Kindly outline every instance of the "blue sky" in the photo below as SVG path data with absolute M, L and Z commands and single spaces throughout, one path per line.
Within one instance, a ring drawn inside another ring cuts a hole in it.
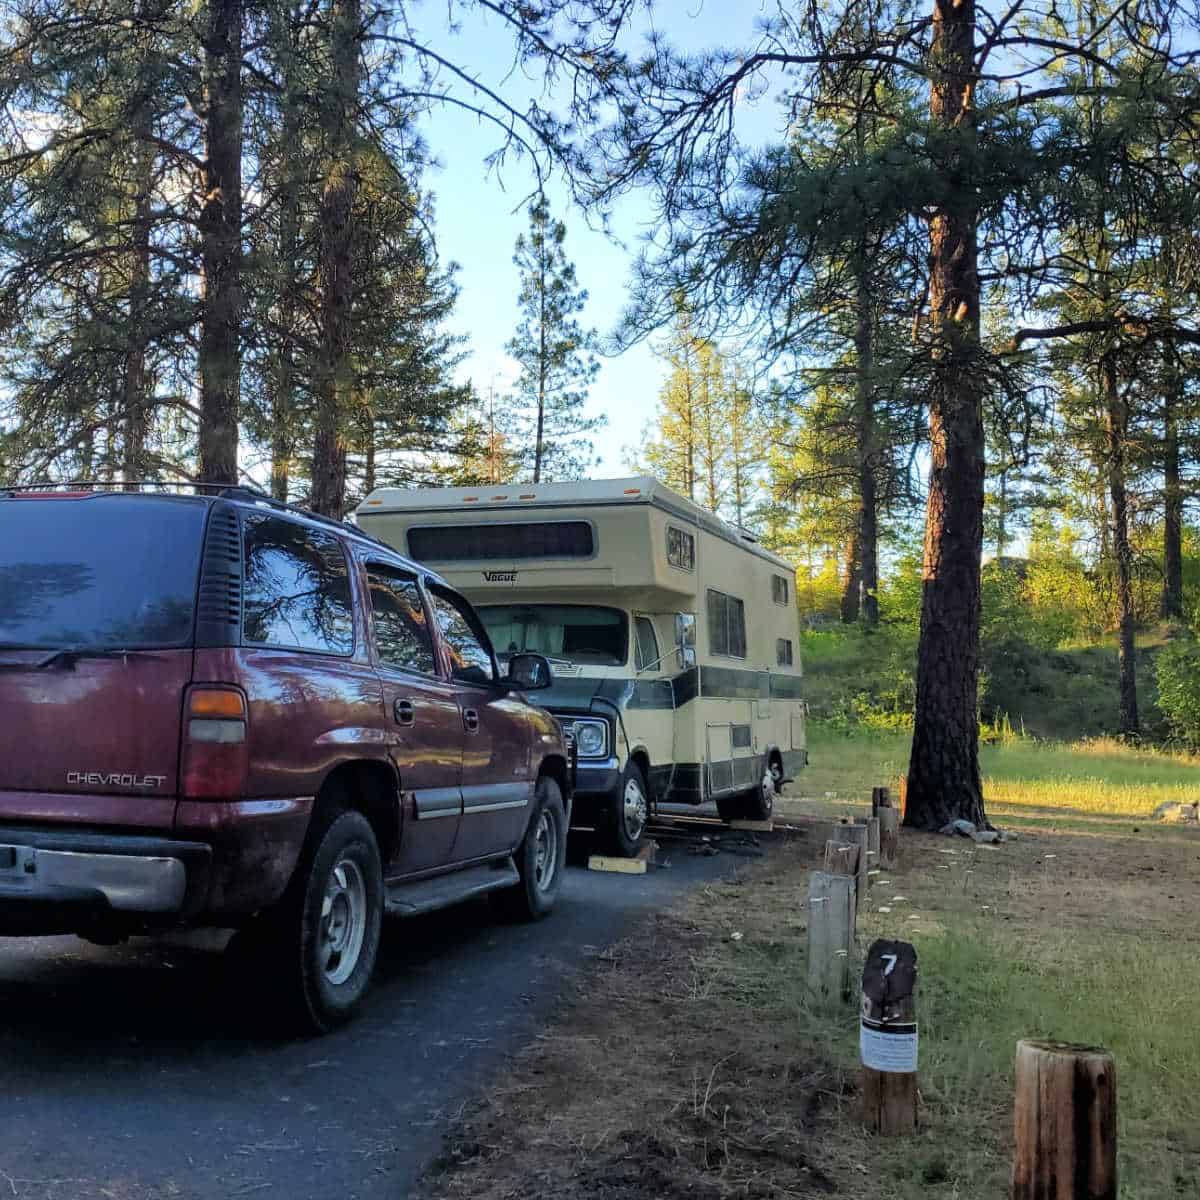
M 470 356 L 461 369 L 484 394 L 494 373 L 499 393 L 515 371 L 503 348 L 516 326 L 517 272 L 511 261 L 515 237 L 527 227 L 526 213 L 518 207 L 535 183 L 529 165 L 510 160 L 500 174 L 488 171 L 483 160 L 498 144 L 498 130 L 461 110 L 443 106 L 425 120 L 425 135 L 440 166 L 426 174 L 426 184 L 435 194 L 439 254 L 460 264 L 461 295 L 453 327 L 469 336 Z M 584 215 L 568 207 L 562 181 L 552 180 L 547 190 L 557 216 L 567 224 L 566 250 L 590 299 L 583 320 L 606 335 L 613 329 L 625 304 L 633 254 L 653 215 L 647 197 L 631 194 L 612 214 L 612 226 L 624 245 L 589 225 Z M 601 461 L 596 476 L 625 474 L 623 448 L 638 443 L 643 427 L 653 414 L 664 371 L 649 345 L 639 344 L 618 357 L 604 358 L 590 397 L 590 412 L 607 415 L 609 424 L 595 439 Z M 656 5 L 655 24 L 673 43 L 694 50 L 746 39 L 773 4 L 735 0 L 693 0 Z M 458 34 L 447 34 L 446 55 L 476 68 L 489 83 L 498 85 L 511 64 L 511 41 L 498 23 L 473 15 Z M 783 121 L 770 101 L 761 101 L 753 121 L 766 136 Z M 506 98 L 530 91 L 537 85 L 516 74 L 504 86 Z M 432 20 L 440 7 L 434 3 L 420 10 Z

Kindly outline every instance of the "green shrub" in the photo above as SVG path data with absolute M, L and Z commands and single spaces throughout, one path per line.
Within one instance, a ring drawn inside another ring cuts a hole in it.
M 1182 639 L 1171 642 L 1158 653 L 1156 663 L 1156 676 L 1158 688 L 1157 704 L 1170 729 L 1172 736 L 1190 746 L 1200 745 L 1200 644 L 1191 639 Z

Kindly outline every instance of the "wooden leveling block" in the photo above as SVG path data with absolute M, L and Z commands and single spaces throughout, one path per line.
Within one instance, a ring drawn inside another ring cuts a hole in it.
M 657 843 L 651 841 L 644 844 L 635 856 L 630 858 L 602 855 L 592 855 L 588 857 L 588 870 L 630 874 L 646 874 L 657 850 Z

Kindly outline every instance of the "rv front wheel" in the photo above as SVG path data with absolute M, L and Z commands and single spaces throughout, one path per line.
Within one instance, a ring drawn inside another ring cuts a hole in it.
M 748 818 L 752 820 L 769 820 L 772 815 L 776 788 L 774 775 L 770 767 L 764 768 L 757 789 L 746 794 L 745 805 Z
M 615 811 L 610 822 L 609 840 L 615 853 L 628 857 L 637 853 L 649 814 L 648 790 L 645 779 L 637 763 L 631 760 L 626 766 L 621 779 L 619 791 L 615 799 Z

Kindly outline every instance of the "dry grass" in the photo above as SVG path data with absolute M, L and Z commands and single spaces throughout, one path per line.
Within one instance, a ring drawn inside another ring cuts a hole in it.
M 990 773 L 1026 790 L 990 795 L 989 811 L 1021 836 L 999 848 L 904 832 L 902 869 L 877 877 L 859 920 L 859 952 L 878 936 L 912 940 L 920 957 L 921 1130 L 915 1138 L 880 1144 L 856 1122 L 857 1026 L 854 1007 L 832 1018 L 810 1011 L 803 989 L 807 875 L 833 822 L 862 801 L 871 782 L 895 777 L 896 745 L 852 740 L 847 753 L 821 755 L 801 797 L 786 798 L 783 809 L 802 831 L 732 883 L 710 885 L 645 925 L 584 982 L 575 1001 L 461 1122 L 427 1187 L 433 1197 L 540 1200 L 565 1196 L 698 1198 L 842 1196 L 864 1200 L 982 1200 L 1006 1195 L 1010 1155 L 1011 1062 L 1019 1037 L 1050 1037 L 1105 1044 L 1118 1059 L 1122 1200 L 1200 1197 L 1200 1040 L 1195 1035 L 1194 997 L 1200 992 L 1200 830 L 1133 820 L 1117 803 L 1081 807 L 1077 790 L 1046 788 L 1046 781 L 1111 777 L 1108 788 L 1128 787 L 1132 811 L 1143 814 L 1160 787 L 1185 786 L 1193 759 L 1129 753 L 1124 747 L 1022 748 L 1016 756 L 992 752 Z

